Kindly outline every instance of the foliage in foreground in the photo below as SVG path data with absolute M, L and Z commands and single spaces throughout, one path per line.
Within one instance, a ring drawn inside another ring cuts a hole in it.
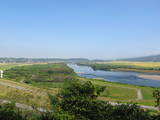
M 14 107 L 14 104 L 12 104 L 0 105 L 0 119 L 5 120 L 160 120 L 160 115 L 153 115 L 149 114 L 149 111 L 145 110 L 134 104 L 121 104 L 113 106 L 107 102 L 97 100 L 97 99 L 100 94 L 100 93 L 104 91 L 105 87 L 95 86 L 90 82 L 80 82 L 76 81 L 65 84 L 65 86 L 60 92 L 57 96 L 54 96 L 50 95 L 51 102 L 53 109 L 45 113 L 36 112 L 28 113 L 20 110 Z
M 157 100 L 155 101 L 156 103 L 156 107 L 158 107 L 160 111 L 160 90 L 156 89 L 158 90 L 155 90 L 153 93 L 153 97 Z
M 128 104 L 116 105 L 114 106 L 110 104 L 107 102 L 97 100 L 97 99 L 101 92 L 102 92 L 106 89 L 104 87 L 96 86 L 95 86 L 90 82 L 70 82 L 69 84 L 65 85 L 65 86 L 59 94 L 55 97 L 56 96 L 52 97 L 51 96 L 52 106 L 53 104 L 55 109 L 59 109 L 62 111 L 68 112 L 70 115 L 74 115 L 75 116 L 75 120 L 119 120 L 155 120 L 155 117 L 159 117 L 157 116 L 151 116 L 149 113 L 149 111 L 142 109 L 138 106 L 134 104 L 132 105 Z
M 23 116 L 22 112 L 18 109 L 16 108 L 15 107 L 14 103 L 10 103 L 12 104 L 6 104 L 0 105 L 0 120 L 26 120 L 26 116 Z

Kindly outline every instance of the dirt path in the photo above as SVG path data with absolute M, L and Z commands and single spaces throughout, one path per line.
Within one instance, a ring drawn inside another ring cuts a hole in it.
M 137 94 L 137 96 L 136 100 L 142 100 L 143 99 L 143 95 L 142 94 L 141 89 L 135 88 L 123 87 L 120 88 L 125 88 L 129 89 L 136 90 Z
M 142 94 L 141 89 L 135 88 L 124 87 L 126 88 L 136 90 L 137 94 L 137 96 L 136 100 L 142 100 L 143 99 L 143 95 Z
M 140 89 L 137 89 L 137 99 L 135 100 L 142 100 L 143 98 L 143 97 L 142 93 Z

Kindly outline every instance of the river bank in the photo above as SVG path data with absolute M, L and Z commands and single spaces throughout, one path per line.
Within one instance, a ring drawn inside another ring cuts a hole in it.
M 160 71 L 158 70 L 144 70 L 132 69 L 128 69 L 121 68 L 117 69 L 113 69 L 110 71 L 120 71 L 133 72 L 143 73 L 154 74 L 159 74 L 160 76 Z
M 147 79 L 160 80 L 160 75 L 139 75 L 137 76 L 143 78 Z

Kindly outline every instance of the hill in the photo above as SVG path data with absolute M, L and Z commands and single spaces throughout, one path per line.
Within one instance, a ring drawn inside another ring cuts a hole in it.
M 90 60 L 83 58 L 73 58 L 67 59 L 53 58 L 12 58 L 6 57 L 4 58 L 0 58 L 0 63 L 45 63 L 43 62 L 48 63 L 63 62 L 70 62 L 74 63 L 79 62 L 87 62 Z
M 149 62 L 160 62 L 160 55 L 153 55 L 152 56 L 148 56 L 140 57 L 132 58 L 122 59 L 117 60 L 119 61 L 136 61 Z

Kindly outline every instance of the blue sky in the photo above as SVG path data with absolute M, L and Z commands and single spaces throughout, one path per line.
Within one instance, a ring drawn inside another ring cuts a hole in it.
M 154 54 L 160 54 L 160 0 L 4 0 L 0 2 L 0 57 L 41 57 L 64 58 L 81 58 L 79 57 L 94 59 L 112 59 L 130 57 L 151 55 Z

